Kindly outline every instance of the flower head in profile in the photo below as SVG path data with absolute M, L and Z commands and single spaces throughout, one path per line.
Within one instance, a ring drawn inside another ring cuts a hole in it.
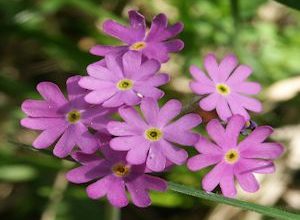
M 88 153 L 92 153 L 96 151 L 99 144 L 98 135 L 94 135 L 89 132 L 88 128 L 98 127 L 100 130 L 105 128 L 112 110 L 104 109 L 101 107 L 95 107 L 85 102 L 83 98 L 87 91 L 78 86 L 78 82 L 81 77 L 79 76 L 72 76 L 67 81 L 67 85 L 68 99 L 64 96 L 56 84 L 49 82 L 42 82 L 38 84 L 37 89 L 44 99 L 45 100 L 25 100 L 22 105 L 22 110 L 28 116 L 21 120 L 21 125 L 27 128 L 42 131 L 33 143 L 33 147 L 40 149 L 47 148 L 56 142 L 53 152 L 57 157 L 65 157 L 70 154 L 70 153 L 76 145 L 84 152 Z
M 141 103 L 141 110 L 145 119 L 144 120 L 133 107 L 124 107 L 119 109 L 119 113 L 124 122 L 113 121 L 108 124 L 107 129 L 112 135 L 117 136 L 111 140 L 110 145 L 114 150 L 123 151 L 128 151 L 126 159 L 130 164 L 142 164 L 146 162 L 146 167 L 153 171 L 162 171 L 165 169 L 167 161 L 170 161 L 175 164 L 179 165 L 184 163 L 188 156 L 186 151 L 175 146 L 174 144 L 192 146 L 198 141 L 198 135 L 190 130 L 201 123 L 201 118 L 196 114 L 188 114 L 178 119 L 174 122 L 170 121 L 180 114 L 182 106 L 180 102 L 176 100 L 169 100 L 164 106 L 160 108 L 155 100 L 151 99 L 143 99 Z
M 205 95 L 205 97 L 200 100 L 199 104 L 201 108 L 207 111 L 216 110 L 220 118 L 225 121 L 233 115 L 238 114 L 242 115 L 248 121 L 250 117 L 247 111 L 248 110 L 255 112 L 260 112 L 262 109 L 261 103 L 255 99 L 248 96 L 250 95 L 254 95 L 259 93 L 261 89 L 260 85 L 255 82 L 250 82 L 246 81 L 252 70 L 249 66 L 243 65 L 238 65 L 237 58 L 233 55 L 228 55 L 218 64 L 214 55 L 210 54 L 205 57 L 204 66 L 207 71 L 208 75 L 195 66 L 191 66 L 190 71 L 194 79 L 190 84 L 192 91 L 200 95 Z
M 89 65 L 87 69 L 89 76 L 84 77 L 79 81 L 79 85 L 84 88 L 91 90 L 85 97 L 85 99 L 88 103 L 95 104 L 101 104 L 105 107 L 117 107 L 125 104 L 130 106 L 139 104 L 142 98 L 149 97 L 156 99 L 160 99 L 165 93 L 156 87 L 166 84 L 169 80 L 168 74 L 156 74 L 160 67 L 160 63 L 155 60 L 148 60 L 142 63 L 142 58 L 141 54 L 133 51 L 128 51 L 122 58 L 111 55 L 105 56 L 105 67 L 102 62 L 103 61 Z
M 168 21 L 166 15 L 162 14 L 158 14 L 153 20 L 148 34 L 146 30 L 146 25 L 144 16 L 137 12 L 132 10 L 128 12 L 129 16 L 130 24 L 129 28 L 112 20 L 108 20 L 104 22 L 103 27 L 103 31 L 107 34 L 120 40 L 126 45 L 122 46 L 111 46 L 97 45 L 91 48 L 90 52 L 95 55 L 101 56 L 105 56 L 109 53 L 122 54 L 128 51 L 140 51 L 143 55 L 149 59 L 153 59 L 157 60 L 162 63 L 167 62 L 169 58 L 168 53 L 173 52 L 178 52 L 184 47 L 184 43 L 178 39 L 169 40 L 181 32 L 183 28 L 183 23 L 177 23 L 171 26 L 168 26 Z
M 242 141 L 238 142 L 239 135 L 245 124 L 245 119 L 239 115 L 234 115 L 229 120 L 225 129 L 217 119 L 210 121 L 207 126 L 207 131 L 213 142 L 201 136 L 195 148 L 201 153 L 189 159 L 187 165 L 190 170 L 195 171 L 214 165 L 213 169 L 202 179 L 202 187 L 209 192 L 215 189 L 217 185 L 220 185 L 223 194 L 228 197 L 234 197 L 236 194 L 236 190 L 234 182 L 236 178 L 242 189 L 248 192 L 255 192 L 259 189 L 259 185 L 253 173 L 271 173 L 276 170 L 272 161 L 280 156 L 283 152 L 283 148 L 280 144 L 271 142 L 264 142 L 271 134 L 273 130 L 268 126 L 258 126 L 249 136 L 245 137 Z
M 139 207 L 146 207 L 151 204 L 151 200 L 149 196 L 149 190 L 164 191 L 167 189 L 167 183 L 162 179 L 145 173 L 145 164 L 139 165 L 130 165 L 126 160 L 126 153 L 122 152 L 116 152 L 109 149 L 109 147 L 102 148 L 104 159 L 95 154 L 86 154 L 78 152 L 73 154 L 72 157 L 81 164 L 81 166 L 72 170 L 67 173 L 67 178 L 70 182 L 79 184 L 92 182 L 86 189 L 88 196 L 93 199 L 99 199 L 102 197 L 106 196 L 111 204 L 116 207 L 125 207 L 128 203 L 128 199 L 126 193 L 126 189 L 127 189 L 134 204 Z

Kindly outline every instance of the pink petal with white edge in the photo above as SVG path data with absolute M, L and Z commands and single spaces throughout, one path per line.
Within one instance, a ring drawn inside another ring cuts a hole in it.
M 149 169 L 155 172 L 160 172 L 164 170 L 166 166 L 166 157 L 163 152 L 159 143 L 158 142 L 154 142 L 152 143 L 151 143 L 147 159 L 146 164 Z
M 67 101 L 66 99 L 57 85 L 53 83 L 49 82 L 42 82 L 37 85 L 37 89 L 38 91 L 44 99 L 50 103 L 53 103 L 57 105 L 57 106 L 61 106 L 67 103 Z
M 235 55 L 231 54 L 225 56 L 223 60 L 221 62 L 219 66 L 220 81 L 223 82 L 227 80 L 230 75 L 237 66 L 238 65 L 238 61 Z
M 200 99 L 199 105 L 203 110 L 210 111 L 214 110 L 216 108 L 217 104 L 220 99 L 221 98 L 223 98 L 217 93 L 213 93 L 209 95 L 201 100 Z
M 209 166 L 219 163 L 223 158 L 221 154 L 215 155 L 204 154 L 201 154 L 194 156 L 189 159 L 187 163 L 187 167 L 191 170 L 193 171 L 197 171 Z

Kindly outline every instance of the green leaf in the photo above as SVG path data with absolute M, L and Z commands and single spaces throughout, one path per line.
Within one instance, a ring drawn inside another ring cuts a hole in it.
M 219 203 L 221 203 L 241 208 L 247 210 L 253 211 L 259 213 L 263 215 L 285 220 L 293 220 L 300 219 L 300 214 L 295 214 L 281 209 L 270 207 L 265 206 L 253 203 L 240 200 L 237 199 L 227 198 L 223 196 L 213 193 L 207 193 L 201 190 L 199 190 L 179 184 L 171 182 L 169 182 L 169 189 L 180 193 L 208 200 Z
M 298 0 L 274 0 L 280 3 L 285 5 L 294 9 L 300 10 L 300 1 Z

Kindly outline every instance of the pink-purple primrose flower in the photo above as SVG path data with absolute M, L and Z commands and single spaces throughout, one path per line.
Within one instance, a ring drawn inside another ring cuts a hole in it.
M 192 91 L 199 95 L 205 95 L 205 97 L 199 101 L 199 105 L 203 110 L 210 111 L 216 109 L 217 113 L 221 119 L 225 121 L 233 115 L 238 114 L 242 115 L 246 120 L 250 120 L 250 116 L 246 110 L 249 110 L 255 112 L 260 112 L 262 109 L 261 103 L 257 100 L 248 96 L 249 95 L 259 94 L 261 87 L 257 82 L 250 82 L 246 81 L 248 77 L 252 72 L 251 66 L 243 65 L 238 65 L 238 59 L 232 54 L 228 55 L 218 64 L 214 54 L 208 54 L 204 60 L 204 66 L 208 74 L 208 75 L 195 66 L 190 66 L 190 71 L 195 81 L 191 82 L 190 85 Z
M 234 115 L 229 120 L 226 128 L 216 119 L 211 120 L 207 125 L 206 129 L 212 141 L 204 137 L 201 137 L 195 147 L 200 154 L 189 159 L 187 165 L 190 170 L 194 171 L 203 169 L 203 168 L 215 165 L 213 169 L 202 179 L 202 187 L 209 192 L 215 189 L 216 185 L 220 185 L 223 195 L 230 197 L 234 197 L 237 194 L 234 182 L 235 178 L 240 185 L 242 189 L 248 192 L 255 192 L 259 189 L 259 185 L 253 173 L 271 173 L 276 170 L 272 161 L 280 156 L 283 152 L 283 148 L 280 144 L 272 142 L 264 142 L 270 136 L 273 130 L 270 126 L 259 126 L 248 136 L 240 142 L 238 142 L 239 135 L 245 124 L 245 119 L 239 115 Z
M 79 87 L 78 82 L 81 77 L 79 76 L 72 76 L 67 81 L 68 99 L 67 100 L 58 87 L 58 86 L 50 82 L 43 82 L 38 84 L 37 89 L 44 99 L 45 100 L 25 100 L 22 105 L 22 110 L 28 117 L 21 120 L 21 125 L 27 128 L 43 131 L 33 142 L 33 148 L 42 149 L 49 147 L 58 140 L 54 147 L 53 154 L 59 157 L 65 157 L 70 154 L 73 148 L 77 145 L 84 153 L 94 153 L 99 146 L 99 134 L 92 135 L 88 129 L 89 127 L 98 129 L 105 128 L 107 123 L 110 119 L 112 109 L 105 109 L 100 106 L 94 106 L 85 102 L 84 97 L 86 90 Z
M 141 164 L 146 163 L 147 168 L 153 171 L 159 172 L 164 170 L 168 160 L 175 164 L 180 165 L 184 163 L 188 156 L 187 152 L 183 149 L 179 148 L 174 144 L 192 146 L 197 142 L 199 135 L 190 130 L 201 123 L 201 118 L 196 114 L 188 114 L 178 119 L 174 122 L 170 121 L 180 114 L 182 106 L 180 102 L 176 100 L 169 100 L 164 106 L 160 108 L 155 100 L 151 99 L 143 99 L 140 106 L 144 119 L 143 119 L 133 107 L 124 107 L 119 109 L 119 114 L 124 121 L 122 122 L 113 121 L 108 124 L 107 128 L 110 133 L 116 137 L 111 140 L 110 145 L 112 149 L 120 151 L 128 151 L 126 158 L 126 160 L 132 164 Z
M 128 199 L 126 195 L 126 188 L 130 194 L 133 203 L 139 207 L 146 207 L 150 205 L 151 201 L 148 194 L 148 190 L 166 191 L 167 187 L 167 182 L 160 178 L 150 175 L 145 166 L 145 164 L 133 165 L 126 161 L 126 153 L 111 150 L 106 145 L 102 149 L 103 158 L 95 154 L 86 154 L 78 152 L 73 154 L 72 157 L 81 164 L 81 166 L 72 170 L 67 173 L 67 179 L 71 182 L 78 184 L 92 182 L 86 189 L 88 196 L 93 199 L 98 199 L 106 195 L 111 204 L 117 207 L 125 207 L 128 203 Z
M 117 107 L 124 104 L 130 106 L 139 104 L 142 98 L 146 97 L 150 97 L 157 100 L 164 96 L 164 92 L 155 87 L 157 87 L 166 84 L 169 80 L 169 75 L 161 73 L 156 74 L 160 68 L 160 64 L 158 61 L 150 59 L 142 63 L 142 56 L 140 52 L 128 51 L 120 60 L 113 55 L 107 55 L 105 58 L 105 67 L 102 62 L 97 62 L 92 64 L 87 67 L 87 71 L 89 75 L 84 77 L 79 81 L 79 85 L 84 88 L 91 90 L 85 97 L 85 99 L 88 103 L 95 104 L 102 104 L 103 107 Z
M 81 165 L 67 173 L 67 179 L 71 182 L 79 184 L 90 183 L 87 189 L 88 198 L 97 199 L 106 196 L 111 204 L 117 207 L 125 207 L 128 203 L 127 190 L 135 206 L 144 207 L 151 205 L 149 190 L 165 191 L 168 185 L 163 179 L 150 175 L 153 172 L 164 172 L 174 165 L 182 165 L 188 160 L 187 165 L 190 170 L 195 171 L 215 165 L 202 180 L 204 190 L 210 192 L 220 185 L 223 195 L 230 197 L 236 196 L 235 179 L 246 192 L 258 191 L 259 185 L 253 173 L 272 173 L 275 169 L 273 161 L 283 153 L 283 148 L 280 144 L 266 141 L 273 131 L 270 126 L 258 126 L 251 120 L 247 110 L 258 112 L 262 110 L 261 103 L 248 95 L 257 95 L 261 89 L 258 83 L 246 81 L 252 70 L 247 65 L 239 65 L 235 55 L 228 55 L 218 64 L 214 55 L 210 54 L 204 58 L 204 66 L 207 71 L 207 75 L 195 66 L 189 68 L 194 80 L 190 85 L 193 92 L 203 96 L 199 103 L 203 110 L 210 111 L 215 109 L 223 123 L 217 119 L 211 120 L 207 125 L 206 130 L 211 139 L 207 138 L 192 130 L 201 123 L 201 118 L 198 114 L 190 113 L 185 115 L 181 114 L 182 106 L 178 100 L 172 99 L 159 108 L 158 102 L 165 94 L 159 87 L 169 82 L 169 74 L 159 73 L 160 65 L 169 59 L 168 53 L 180 51 L 183 47 L 183 41 L 172 38 L 182 31 L 183 26 L 180 22 L 169 27 L 165 14 L 159 14 L 153 19 L 149 32 L 146 33 L 145 17 L 135 11 L 129 11 L 130 26 L 126 27 L 111 20 L 105 21 L 103 26 L 104 32 L 123 41 L 127 45 L 119 46 L 96 46 L 91 49 L 91 53 L 105 57 L 101 61 L 91 64 L 87 67 L 88 76 L 72 76 L 67 81 L 67 98 L 63 95 L 58 86 L 50 82 L 40 82 L 36 88 L 44 100 L 25 100 L 22 105 L 22 110 L 28 116 L 21 120 L 21 125 L 30 129 L 42 131 L 33 143 L 33 148 L 42 149 L 54 146 L 53 155 L 62 158 L 70 155 L 73 160 Z M 194 146 L 200 154 L 188 159 L 188 153 L 181 146 Z M 117 112 L 123 121 L 111 121 L 111 115 Z M 240 133 L 245 135 L 239 143 Z
M 183 23 L 177 23 L 171 26 L 168 26 L 168 21 L 166 15 L 162 14 L 159 14 L 153 18 L 153 20 L 149 32 L 147 33 L 145 20 L 144 16 L 137 12 L 132 10 L 128 12 L 129 16 L 130 24 L 129 28 L 112 20 L 106 20 L 103 25 L 103 30 L 105 33 L 122 41 L 126 45 L 119 46 L 115 46 L 97 45 L 91 48 L 90 52 L 95 55 L 101 56 L 105 56 L 110 53 L 117 54 L 123 54 L 129 51 L 138 51 L 142 53 L 145 58 L 149 59 L 153 59 L 157 60 L 162 63 L 169 61 L 169 52 L 177 52 L 184 48 L 184 44 L 180 39 L 171 39 L 179 34 L 183 29 Z

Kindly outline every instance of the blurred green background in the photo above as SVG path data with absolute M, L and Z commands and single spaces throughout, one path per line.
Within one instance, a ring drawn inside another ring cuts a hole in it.
M 188 68 L 192 63 L 202 67 L 202 57 L 209 52 L 215 52 L 219 58 L 230 52 L 236 53 L 241 62 L 252 66 L 254 70 L 252 79 L 260 82 L 265 87 L 259 98 L 263 101 L 265 110 L 263 114 L 254 117 L 258 124 L 268 124 L 277 128 L 273 138 L 284 143 L 286 147 L 286 154 L 278 161 L 276 174 L 265 176 L 258 176 L 263 185 L 258 193 L 251 195 L 240 192 L 240 198 L 266 205 L 275 205 L 286 209 L 300 210 L 300 116 L 300 12 L 273 1 L 256 0 L 112 0 L 0 0 L 0 58 L 0 189 L 0 219 L 7 220 L 54 220 L 105 219 L 106 205 L 104 201 L 92 201 L 87 198 L 83 186 L 68 184 L 64 178 L 64 172 L 74 166 L 70 162 L 58 160 L 51 156 L 34 151 L 19 143 L 30 145 L 37 133 L 20 128 L 19 121 L 24 116 L 20 110 L 20 103 L 26 98 L 39 98 L 34 86 L 39 82 L 47 80 L 58 83 L 63 89 L 66 78 L 75 74 L 85 74 L 85 69 L 88 64 L 100 59 L 87 53 L 93 44 L 117 44 L 116 40 L 104 35 L 101 31 L 101 22 L 110 17 L 126 24 L 128 9 L 137 9 L 146 16 L 149 23 L 154 15 L 162 12 L 166 13 L 171 23 L 183 21 L 186 27 L 180 37 L 185 43 L 185 48 L 181 53 L 172 55 L 170 61 L 163 66 L 163 70 L 172 76 L 172 82 L 164 88 L 168 93 L 163 101 L 173 97 L 179 98 L 186 104 L 192 103 L 193 97 L 188 87 L 189 76 Z M 152 193 L 153 206 L 146 209 L 140 209 L 131 205 L 122 210 L 122 220 L 150 219 L 162 220 L 235 219 L 255 220 L 268 218 L 255 214 L 170 192 L 164 194 Z M 164 175 L 168 180 L 199 187 L 202 173 L 191 173 L 183 165 Z

